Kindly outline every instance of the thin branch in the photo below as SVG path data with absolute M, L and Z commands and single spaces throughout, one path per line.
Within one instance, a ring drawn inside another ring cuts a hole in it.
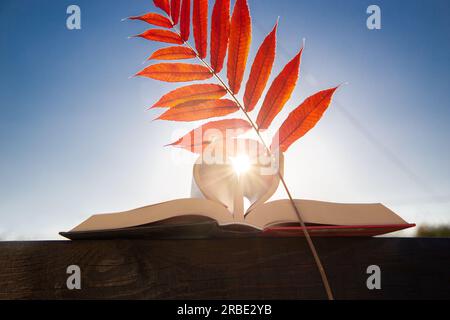
M 313 242 L 307 229 L 301 214 L 290 192 L 282 174 L 278 169 L 277 174 L 287 194 L 301 226 L 304 233 L 305 237 L 318 269 L 327 295 L 328 300 L 335 300 L 325 271 Z M 186 40 L 184 44 L 194 52 L 195 52 L 196 56 L 202 63 L 220 83 L 223 87 L 233 99 L 244 114 L 256 133 L 259 139 L 260 140 L 269 156 L 273 157 L 273 153 L 264 140 L 257 125 L 251 118 L 241 103 L 236 96 L 222 79 L 203 58 L 200 57 L 196 49 L 191 46 Z M 173 26 L 172 28 L 174 32 L 181 36 L 180 32 Z

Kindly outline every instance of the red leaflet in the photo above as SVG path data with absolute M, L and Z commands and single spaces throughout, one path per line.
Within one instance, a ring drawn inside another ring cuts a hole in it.
M 227 99 L 221 100 L 201 100 L 189 101 L 179 105 L 168 110 L 156 119 L 178 121 L 192 121 L 201 120 L 214 117 L 223 116 L 233 113 L 239 110 L 239 108 L 235 102 Z
M 209 69 L 201 65 L 181 63 L 162 63 L 147 67 L 136 74 L 138 76 L 142 76 L 150 78 L 157 80 L 169 82 L 181 82 L 197 80 L 203 80 L 211 78 L 212 74 Z
M 252 38 L 252 24 L 247 0 L 235 0 L 232 14 L 230 19 L 230 0 L 215 0 L 211 15 L 210 66 L 205 62 L 208 43 L 208 0 L 195 0 L 191 8 L 191 0 L 153 0 L 156 6 L 169 15 L 153 13 L 130 17 L 131 20 L 140 20 L 162 28 L 148 30 L 137 36 L 150 40 L 171 43 L 184 46 L 172 46 L 156 50 L 147 60 L 178 60 L 199 57 L 205 64 L 173 63 L 159 63 L 148 66 L 135 75 L 168 82 L 185 82 L 209 79 L 223 70 L 225 58 L 228 50 L 227 71 L 228 86 L 224 84 L 194 84 L 183 86 L 164 95 L 150 108 L 169 108 L 157 119 L 176 121 L 193 121 L 225 116 L 237 111 L 241 108 L 235 96 L 239 94 L 246 69 Z M 270 85 L 254 124 L 240 119 L 229 119 L 210 122 L 190 132 L 182 138 L 170 145 L 187 149 L 194 152 L 198 146 L 200 151 L 205 147 L 223 144 L 223 139 L 203 134 L 196 137 L 198 132 L 213 129 L 220 133 L 229 128 L 242 128 L 247 131 L 254 125 L 256 131 L 268 129 L 271 124 L 290 98 L 299 78 L 302 49 L 296 56 L 286 64 Z M 271 149 L 285 152 L 292 144 L 315 126 L 329 106 L 333 95 L 337 88 L 331 88 L 317 93 L 307 99 L 291 113 L 279 129 L 277 134 L 272 140 Z M 276 53 L 277 23 L 258 48 L 245 87 L 242 104 L 246 113 L 254 110 L 266 89 L 273 67 Z M 191 10 L 193 11 L 192 19 L 195 48 L 188 45 L 191 27 Z M 179 24 L 179 33 L 175 30 L 171 31 L 163 28 L 172 28 Z M 222 99 L 229 93 L 234 99 Z
M 259 129 L 267 129 L 273 120 L 289 99 L 295 87 L 299 74 L 299 70 L 302 50 L 288 63 L 277 77 L 276 77 L 268 91 L 256 121 Z
M 153 0 L 155 6 L 163 10 L 166 14 L 170 15 L 170 7 L 169 0 Z
M 314 127 L 321 118 L 323 114 L 331 103 L 331 99 L 337 87 L 321 91 L 307 98 L 303 103 L 290 113 L 288 117 L 279 129 L 278 134 L 274 136 L 271 147 L 274 151 L 278 145 L 280 149 L 283 153 L 288 149 L 290 145 L 303 136 L 311 129 Z
M 210 56 L 211 66 L 214 71 L 218 73 L 222 70 L 224 61 L 226 55 L 228 44 L 230 28 L 230 0 L 216 0 L 213 10 L 212 14 L 211 29 L 211 39 Z
M 143 15 L 130 17 L 127 19 L 134 20 L 140 20 L 148 23 L 153 25 L 167 28 L 171 28 L 172 24 L 169 19 L 159 14 L 153 13 L 148 13 Z
M 222 86 L 215 84 L 195 84 L 182 87 L 172 91 L 165 95 L 157 102 L 151 108 L 166 107 L 171 108 L 188 101 L 198 100 L 202 100 L 217 99 L 222 98 L 227 92 Z
M 195 43 L 197 51 L 199 55 L 202 59 L 206 57 L 207 53 L 207 37 L 208 29 L 207 31 L 208 25 L 208 0 L 194 0 L 193 11 L 193 27 Z
M 196 53 L 191 49 L 186 47 L 177 46 L 173 46 L 175 47 L 169 47 L 160 49 L 154 52 L 148 59 L 149 60 L 171 60 L 188 59 L 196 57 Z
M 276 33 L 278 22 L 273 29 L 264 40 L 257 53 L 251 69 L 244 96 L 244 104 L 247 112 L 252 111 L 258 102 L 266 86 L 268 80 L 270 76 L 275 57 L 276 45 Z
M 182 0 L 181 12 L 180 23 L 180 28 L 181 38 L 185 41 L 189 40 L 190 30 L 190 11 L 191 13 L 190 4 L 190 0 Z
M 177 44 L 182 44 L 183 42 L 178 34 L 168 30 L 152 29 L 150 29 L 139 35 L 137 36 L 140 37 L 150 40 L 163 42 Z
M 177 25 L 179 21 L 180 12 L 181 4 L 181 0 L 171 0 L 171 11 L 170 15 L 175 26 L 176 25 Z
M 222 140 L 226 138 L 232 138 L 242 134 L 252 128 L 248 121 L 241 119 L 224 119 L 226 120 L 213 121 L 205 124 L 193 130 L 175 142 L 168 145 L 183 148 L 194 153 L 201 153 L 206 146 L 210 144 L 214 140 Z
M 241 85 L 251 44 L 251 19 L 249 9 L 246 0 L 236 0 L 231 22 L 229 44 L 228 52 L 227 75 L 231 91 L 236 94 L 239 92 Z

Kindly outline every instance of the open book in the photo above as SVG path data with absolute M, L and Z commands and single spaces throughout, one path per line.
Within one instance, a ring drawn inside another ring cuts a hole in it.
M 290 200 L 279 200 L 266 202 L 276 191 L 280 179 L 278 175 L 262 174 L 260 166 L 254 164 L 245 175 L 238 176 L 230 164 L 213 164 L 207 165 L 199 161 L 194 165 L 192 198 L 175 200 L 148 206 L 124 212 L 93 215 L 70 231 L 61 233 L 61 235 L 70 239 L 152 238 L 180 238 L 191 239 L 217 237 L 273 236 L 303 236 L 304 232 L 300 226 L 298 218 Z M 415 224 L 409 224 L 389 209 L 381 204 L 344 204 L 295 199 L 295 204 L 299 211 L 311 236 L 374 236 L 411 227 Z M 244 212 L 244 196 L 250 201 L 250 207 Z M 280 172 L 283 172 L 283 158 L 279 160 Z

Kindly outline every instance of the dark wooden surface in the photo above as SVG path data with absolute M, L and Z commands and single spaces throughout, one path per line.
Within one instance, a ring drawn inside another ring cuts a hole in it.
M 303 238 L 280 238 L 266 239 L 250 238 L 245 239 L 187 240 L 145 240 L 89 241 L 0 242 L 0 299 L 216 299 L 324 299 L 325 295 L 317 270 Z M 331 283 L 336 299 L 450 299 L 450 239 L 352 238 L 326 239 L 314 239 Z M 81 269 L 82 289 L 69 291 L 66 287 L 66 267 L 73 264 L 79 265 Z M 373 264 L 381 266 L 381 290 L 368 290 L 366 286 L 366 268 Z

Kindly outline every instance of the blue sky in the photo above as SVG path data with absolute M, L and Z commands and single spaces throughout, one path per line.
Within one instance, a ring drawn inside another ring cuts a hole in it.
M 173 162 L 173 152 L 162 145 L 172 141 L 174 132 L 185 132 L 196 125 L 151 121 L 159 112 L 145 110 L 162 95 L 177 86 L 146 79 L 128 77 L 142 68 L 144 59 L 162 45 L 127 37 L 145 31 L 149 26 L 138 22 L 120 22 L 123 17 L 152 11 L 151 0 L 107 1 L 2 0 L 0 7 L 0 237 L 7 239 L 56 239 L 59 231 L 67 230 L 94 213 L 119 211 L 153 203 L 190 196 L 192 162 Z M 254 25 L 251 58 L 279 15 L 278 50 L 273 76 L 293 57 L 306 37 L 299 83 L 291 99 L 274 123 L 275 128 L 306 97 L 320 90 L 345 82 L 350 83 L 339 90 L 331 106 L 318 126 L 289 150 L 286 156 L 286 180 L 295 197 L 342 202 L 382 202 L 410 222 L 435 224 L 450 223 L 450 153 L 449 148 L 450 30 L 449 1 L 337 1 L 249 0 Z M 366 8 L 371 4 L 378 4 L 382 11 L 382 29 L 373 31 L 366 29 Z M 70 31 L 66 27 L 66 8 L 71 4 L 80 5 L 83 29 Z M 279 189 L 276 198 L 286 197 Z

